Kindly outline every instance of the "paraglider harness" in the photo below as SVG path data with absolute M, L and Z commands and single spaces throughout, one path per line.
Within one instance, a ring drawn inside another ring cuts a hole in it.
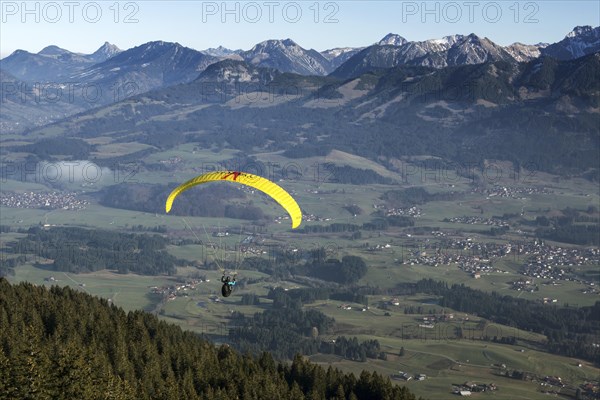
M 229 297 L 231 294 L 236 283 L 236 279 L 235 274 L 232 279 L 228 276 L 223 275 L 221 279 L 221 282 L 223 282 L 222 291 L 222 295 L 225 297 Z

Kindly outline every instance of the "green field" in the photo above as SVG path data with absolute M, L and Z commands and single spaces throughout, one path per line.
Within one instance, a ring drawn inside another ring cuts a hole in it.
M 164 285 L 173 282 L 171 278 L 165 277 L 155 277 L 130 274 L 124 275 L 103 271 L 93 273 L 75 274 L 52 271 L 29 265 L 24 265 L 15 269 L 15 276 L 8 279 L 13 282 L 26 281 L 36 284 L 50 286 L 54 285 L 65 286 L 70 286 L 95 296 L 109 299 L 119 306 L 128 311 L 137 309 L 152 310 L 154 305 L 147 296 L 150 287 Z M 51 277 L 55 278 L 52 282 L 45 279 Z
M 383 203 L 382 196 L 385 192 L 419 185 L 431 193 L 462 192 L 456 200 L 430 202 L 418 205 L 423 214 L 415 219 L 415 227 L 429 227 L 420 234 L 409 236 L 406 228 L 393 228 L 383 231 L 361 231 L 361 238 L 352 239 L 349 232 L 309 234 L 291 230 L 286 219 L 276 223 L 272 219 L 285 214 L 272 200 L 259 193 L 246 197 L 271 217 L 259 227 L 253 222 L 222 218 L 185 217 L 108 208 L 98 204 L 93 192 L 102 187 L 121 182 L 115 176 L 90 187 L 75 183 L 64 187 L 90 199 L 90 204 L 82 211 L 33 209 L 0 207 L 1 224 L 17 230 L 37 225 L 78 226 L 126 232 L 140 225 L 147 228 L 166 226 L 168 238 L 192 240 L 201 244 L 169 245 L 169 253 L 188 262 L 188 266 L 179 268 L 176 276 L 156 276 L 122 275 L 107 271 L 83 274 L 74 274 L 51 271 L 30 261 L 15 268 L 11 282 L 27 281 L 41 285 L 68 285 L 96 296 L 102 297 L 127 310 L 141 309 L 158 313 L 160 318 L 221 342 L 226 341 L 230 313 L 237 311 L 249 316 L 269 308 L 271 301 L 266 297 L 271 287 L 295 288 L 301 285 L 292 281 L 278 281 L 255 271 L 238 271 L 240 279 L 252 279 L 256 282 L 239 288 L 228 298 L 219 298 L 221 271 L 198 269 L 203 262 L 232 262 L 237 265 L 247 256 L 236 250 L 247 233 L 257 229 L 259 242 L 285 250 L 326 248 L 328 256 L 340 259 L 345 255 L 361 256 L 370 268 L 359 284 L 390 289 L 403 282 L 416 282 L 424 278 L 445 281 L 449 284 L 465 284 L 471 288 L 534 300 L 557 298 L 558 304 L 591 305 L 600 299 L 599 293 L 582 293 L 587 284 L 564 280 L 551 285 L 540 279 L 538 292 L 513 291 L 509 282 L 522 278 L 520 270 L 527 257 L 505 257 L 496 260 L 494 265 L 503 272 L 482 273 L 481 279 L 475 279 L 455 264 L 432 266 L 404 263 L 415 251 L 440 242 L 432 230 L 443 230 L 450 237 L 469 237 L 481 242 L 531 241 L 534 227 L 520 222 L 504 236 L 489 236 L 490 225 L 443 222 L 444 218 L 470 216 L 489 218 L 510 214 L 520 215 L 525 221 L 534 221 L 537 216 L 558 215 L 568 207 L 584 212 L 600 203 L 597 185 L 581 179 L 561 179 L 540 173 L 532 175 L 525 172 L 516 180 L 507 174 L 492 182 L 486 182 L 488 189 L 495 184 L 518 188 L 543 186 L 553 193 L 499 197 L 473 193 L 466 178 L 420 171 L 405 177 L 374 162 L 336 150 L 328 156 L 289 160 L 278 153 L 255 154 L 259 161 L 300 171 L 302 176 L 288 179 L 275 169 L 274 178 L 285 178 L 278 182 L 296 198 L 304 214 L 316 216 L 322 221 L 303 221 L 304 226 L 344 223 L 361 225 L 373 219 L 374 205 Z M 378 340 L 389 359 L 360 363 L 329 355 L 312 355 L 314 361 L 359 374 L 365 367 L 389 376 L 402 371 L 429 376 L 425 381 L 393 381 L 407 386 L 418 395 L 433 399 L 454 398 L 451 385 L 468 381 L 497 384 L 498 392 L 477 394 L 481 397 L 536 399 L 548 398 L 539 382 L 518 381 L 499 375 L 502 365 L 540 375 L 557 375 L 574 385 L 599 377 L 600 370 L 578 360 L 551 355 L 537 350 L 544 336 L 492 324 L 485 325 L 487 334 L 511 335 L 518 338 L 517 346 L 504 345 L 480 340 L 479 318 L 455 313 L 455 320 L 439 324 L 431 331 L 417 327 L 425 315 L 405 315 L 404 306 L 419 306 L 441 312 L 440 307 L 419 296 L 399 297 L 400 305 L 385 311 L 376 306 L 390 297 L 369 296 L 369 310 L 360 311 L 365 305 L 352 304 L 352 310 L 343 309 L 340 302 L 322 301 L 309 305 L 336 319 L 335 331 L 323 335 L 325 340 L 341 335 Z M 170 150 L 151 154 L 145 161 L 150 163 L 175 162 L 174 166 L 162 171 L 141 171 L 134 176 L 135 182 L 160 184 L 181 182 L 208 169 L 240 156 L 236 150 L 199 149 L 193 144 L 184 144 Z M 321 167 L 325 163 L 369 169 L 399 182 L 394 185 L 348 185 L 324 182 Z M 200 276 L 209 280 L 167 302 L 150 293 L 152 287 L 162 287 Z M 115 156 L 143 149 L 136 143 L 113 143 L 109 136 L 96 141 L 99 157 Z M 36 183 L 21 183 L 9 179 L 2 183 L 2 191 L 51 191 L 55 189 Z M 575 274 L 598 281 L 599 265 L 590 264 L 574 268 Z M 241 297 L 245 292 L 261 296 L 261 305 L 241 306 Z M 4 248 L 25 234 L 12 232 L 0 234 L 0 247 Z M 354 216 L 342 207 L 356 204 L 363 212 Z M 457 325 L 472 336 L 460 339 L 453 334 Z M 211 233 L 229 231 L 229 237 L 214 238 Z M 53 135 L 52 129 L 47 127 L 45 135 Z M 407 354 L 398 358 L 402 346 Z M 377 244 L 384 248 L 372 250 Z
M 502 363 L 509 369 L 525 370 L 540 376 L 551 375 L 561 376 L 565 383 L 578 384 L 597 377 L 599 370 L 584 361 L 582 367 L 576 367 L 580 360 L 551 355 L 532 348 L 529 344 L 543 340 L 543 336 L 493 324 L 485 327 L 487 334 L 514 335 L 526 345 L 509 346 L 478 340 L 483 331 L 476 329 L 478 318 L 455 312 L 456 321 L 438 324 L 432 333 L 416 327 L 423 315 L 407 315 L 402 312 L 403 307 L 409 305 L 422 305 L 427 312 L 432 308 L 439 312 L 439 306 L 422 303 L 428 299 L 422 296 L 407 296 L 399 298 L 400 305 L 388 311 L 390 317 L 383 314 L 387 311 L 376 309 L 376 303 L 390 299 L 384 296 L 369 296 L 370 310 L 360 311 L 363 305 L 353 304 L 353 310 L 345 310 L 339 307 L 343 303 L 335 301 L 319 301 L 306 307 L 314 307 L 337 320 L 335 331 L 322 336 L 324 340 L 341 335 L 356 337 L 360 340 L 377 339 L 388 356 L 387 360 L 369 360 L 365 363 L 346 360 L 330 355 L 318 355 L 310 357 L 313 361 L 336 367 L 359 375 L 365 367 L 390 376 L 402 371 L 412 374 L 427 374 L 426 381 L 394 381 L 427 398 L 452 398 L 452 385 L 470 381 L 477 383 L 495 383 L 499 389 L 494 396 L 537 399 L 547 395 L 540 392 L 540 383 L 520 381 L 500 376 Z M 162 319 L 198 333 L 207 335 L 218 342 L 226 338 L 229 314 L 234 310 L 250 316 L 269 307 L 269 300 L 264 298 L 271 283 L 262 281 L 235 292 L 230 298 L 214 301 L 219 289 L 219 271 L 201 271 L 194 268 L 182 268 L 177 275 L 184 277 L 199 271 L 212 281 L 200 284 L 192 291 L 165 304 L 160 313 Z M 174 278 L 116 274 L 104 271 L 88 274 L 62 274 L 26 265 L 18 268 L 12 282 L 25 280 L 39 284 L 68 285 L 97 296 L 107 298 L 127 310 L 140 309 L 152 310 L 155 306 L 147 296 L 150 287 L 172 284 Z M 262 296 L 260 306 L 241 306 L 240 300 L 243 293 L 253 293 Z M 472 335 L 459 339 L 453 336 L 453 328 L 459 325 Z M 250 271 L 240 271 L 240 275 L 249 278 L 268 279 L 266 275 Z M 277 285 L 292 288 L 298 285 L 279 281 Z M 423 335 L 417 339 L 405 338 L 410 334 Z M 398 353 L 403 346 L 406 355 L 399 357 Z M 51 275 L 56 281 L 44 282 Z M 469 317 L 470 321 L 462 321 L 465 317 Z
M 575 384 L 597 378 L 599 370 L 588 363 L 552 355 L 526 347 L 502 345 L 491 342 L 484 342 L 478 339 L 481 332 L 475 331 L 474 336 L 458 339 L 452 335 L 454 325 L 464 325 L 464 321 L 438 325 L 431 333 L 417 327 L 419 315 L 405 315 L 400 311 L 404 305 L 419 304 L 418 298 L 404 298 L 400 300 L 399 312 L 389 311 L 390 316 L 385 316 L 383 310 L 360 311 L 360 306 L 347 310 L 337 307 L 342 303 L 329 301 L 319 302 L 312 305 L 326 314 L 335 317 L 338 328 L 332 338 L 339 334 L 364 340 L 376 338 L 382 344 L 382 350 L 388 353 L 388 360 L 367 360 L 368 367 L 388 376 L 403 371 L 413 375 L 426 374 L 428 378 L 424 381 L 398 381 L 399 384 L 406 385 L 417 394 L 429 398 L 454 398 L 451 393 L 452 385 L 472 381 L 476 383 L 494 383 L 500 388 L 496 394 L 504 398 L 542 398 L 546 395 L 539 392 L 539 383 L 519 381 L 499 375 L 504 368 L 528 371 L 540 376 L 551 375 L 561 376 L 563 381 Z M 316 355 L 311 360 L 359 374 L 366 367 L 363 363 L 346 360 L 330 355 Z M 486 332 L 513 335 L 526 343 L 543 340 L 542 336 L 498 325 L 491 325 L 486 328 Z M 422 339 L 404 339 L 401 332 L 407 335 L 418 332 L 424 334 Z M 378 299 L 369 297 L 369 303 L 373 304 Z M 405 352 L 403 357 L 398 356 L 401 347 Z M 456 318 L 465 317 L 461 313 L 456 313 Z M 584 365 L 577 368 L 579 362 Z

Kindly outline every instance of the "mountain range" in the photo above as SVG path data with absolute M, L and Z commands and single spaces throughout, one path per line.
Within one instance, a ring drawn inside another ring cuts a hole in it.
M 60 80 L 70 79 L 73 74 L 90 66 L 104 61 L 122 52 L 115 45 L 105 42 L 100 48 L 93 53 L 88 55 L 84 54 L 74 53 L 56 46 L 52 45 L 46 47 L 36 54 L 21 50 L 14 51 L 11 55 L 0 60 L 0 68 L 7 72 L 24 81 L 37 82 L 55 81 Z
M 593 179 L 600 179 L 597 150 L 600 146 L 598 123 L 600 95 L 600 52 L 575 59 L 561 60 L 546 56 L 520 63 L 504 60 L 439 68 L 406 65 L 366 72 L 350 79 L 327 76 L 309 76 L 287 73 L 237 60 L 226 59 L 210 65 L 195 80 L 133 96 L 116 104 L 88 111 L 34 131 L 35 135 L 68 137 L 86 141 L 135 142 L 146 144 L 145 154 L 165 150 L 184 143 L 194 143 L 205 148 L 228 146 L 243 152 L 280 152 L 289 157 L 308 157 L 327 154 L 328 150 L 335 149 L 377 161 L 392 169 L 408 157 L 428 155 L 442 162 L 457 165 L 481 165 L 488 160 L 508 160 L 516 166 L 562 174 L 584 174 Z M 139 156 L 131 154 L 122 159 L 96 159 L 96 163 L 107 166 Z M 149 170 L 161 165 L 147 165 L 139 158 L 140 163 Z
M 221 46 L 200 51 L 184 47 L 177 43 L 159 41 L 146 43 L 124 51 L 107 42 L 92 54 L 79 54 L 54 46 L 48 46 L 36 54 L 19 49 L 0 61 L 0 69 L 28 82 L 46 82 L 84 77 L 99 73 L 116 72 L 116 68 L 134 69 L 143 66 L 166 67 L 172 71 L 183 70 L 164 79 L 165 85 L 178 81 L 190 81 L 209 65 L 223 58 L 242 60 L 257 66 L 277 68 L 281 71 L 307 75 L 328 75 L 344 64 L 345 72 L 360 64 L 367 68 L 389 68 L 398 65 L 419 65 L 440 68 L 448 66 L 512 59 L 520 62 L 546 55 L 563 60 L 577 58 L 600 50 L 600 27 L 577 26 L 558 43 L 529 45 L 517 43 L 507 46 L 500 46 L 486 38 L 481 38 L 474 34 L 464 35 L 451 35 L 443 38 L 420 41 L 410 41 L 396 34 L 388 34 L 378 42 L 365 48 L 337 48 L 319 52 L 312 49 L 305 49 L 290 39 L 280 40 L 267 40 L 257 44 L 250 50 L 230 50 Z M 186 77 L 188 72 L 198 72 L 192 78 Z M 116 56 L 115 60 L 107 61 Z
M 318 148 L 339 148 L 368 157 L 396 157 L 403 154 L 432 154 L 461 161 L 478 157 L 497 157 L 523 163 L 562 157 L 556 151 L 568 151 L 572 155 L 560 168 L 580 171 L 592 168 L 597 147 L 598 84 L 598 28 L 577 27 L 561 41 L 553 44 L 499 46 L 475 35 L 454 35 L 435 40 L 412 42 L 391 33 L 377 43 L 363 49 L 341 48 L 323 52 L 307 51 L 289 39 L 265 41 L 246 51 L 213 50 L 212 55 L 184 47 L 176 43 L 151 42 L 122 52 L 107 44 L 92 55 L 74 55 L 52 46 L 33 56 L 33 60 L 47 59 L 51 66 L 71 60 L 71 78 L 104 89 L 113 96 L 94 103 L 82 101 L 77 95 L 83 87 L 75 85 L 68 102 L 43 101 L 43 92 L 59 91 L 61 84 L 32 85 L 22 78 L 25 70 L 12 67 L 13 59 L 3 60 L 1 74 L 4 103 L 1 126 L 6 131 L 28 130 L 33 119 L 43 125 L 79 112 L 117 102 L 108 116 L 103 108 L 76 116 L 54 126 L 68 136 L 113 136 L 116 141 L 126 140 L 117 132 L 127 132 L 134 126 L 139 134 L 133 139 L 159 147 L 172 145 L 179 140 L 223 141 L 248 145 L 248 138 L 238 137 L 235 132 L 255 131 L 252 144 L 261 147 L 269 143 L 281 143 L 265 150 L 283 150 L 291 154 L 308 154 Z M 322 121 L 320 129 L 328 131 L 317 143 L 310 133 L 313 119 Z M 254 130 L 247 127 L 249 115 L 262 121 Z M 182 132 L 170 136 L 168 144 L 158 136 L 161 131 Z M 199 138 L 186 132 L 198 131 L 201 126 L 209 135 Z M 293 139 L 296 134 L 304 138 L 301 145 Z M 563 138 L 573 135 L 579 139 L 565 142 Z M 335 69 L 331 68 L 336 59 L 341 64 Z M 140 121 L 130 125 L 138 117 L 152 122 Z M 368 132 L 368 144 L 361 139 Z M 88 61 L 93 56 L 102 61 Z M 132 81 L 135 85 L 124 92 Z
M 566 60 L 580 57 L 600 51 L 600 27 L 593 28 L 590 26 L 577 26 L 561 41 L 539 48 L 542 54 L 562 60 Z

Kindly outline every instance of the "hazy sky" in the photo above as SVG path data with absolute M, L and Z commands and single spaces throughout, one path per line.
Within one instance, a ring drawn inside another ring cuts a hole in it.
M 177 42 L 185 46 L 200 50 L 221 45 L 233 49 L 249 49 L 262 40 L 291 38 L 304 48 L 313 48 L 319 51 L 336 47 L 356 47 L 370 45 L 392 31 L 410 40 L 421 40 L 437 38 L 456 33 L 465 34 L 473 33 L 488 38 L 501 45 L 507 45 L 517 41 L 529 44 L 559 41 L 577 25 L 600 25 L 600 1 L 431 1 L 245 1 L 233 2 L 211 1 L 62 1 L 0 1 L 1 18 L 0 31 L 0 57 L 5 57 L 17 49 L 37 52 L 49 45 L 55 45 L 76 52 L 91 53 L 107 41 L 124 50 L 154 40 Z

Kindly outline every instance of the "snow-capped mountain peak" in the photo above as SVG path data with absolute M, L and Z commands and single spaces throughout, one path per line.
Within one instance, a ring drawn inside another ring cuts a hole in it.
M 210 48 L 203 50 L 202 49 L 202 53 L 216 57 L 223 58 L 231 56 L 237 54 L 241 52 L 241 50 L 233 50 L 226 48 L 222 46 L 218 46 L 217 48 Z
M 292 72 L 305 75 L 324 75 L 330 72 L 331 68 L 329 60 L 320 53 L 314 50 L 306 50 L 290 39 L 282 40 L 269 40 L 258 43 L 251 50 L 240 53 L 240 56 L 247 62 L 256 66 L 275 68 L 285 72 Z
M 281 40 L 275 39 L 271 39 L 259 43 L 254 46 L 249 52 L 255 52 L 262 53 L 267 52 L 274 49 L 283 49 L 289 47 L 299 47 L 293 40 L 289 39 Z
M 347 47 L 342 48 L 336 48 L 325 50 L 320 53 L 331 63 L 331 69 L 334 70 L 346 61 L 351 57 L 359 52 L 364 49 L 363 47 L 357 48 Z
M 427 42 L 445 47 L 450 47 L 452 46 L 459 41 L 463 40 L 466 36 L 458 34 L 456 35 L 451 35 L 442 37 L 444 38 L 437 39 L 433 39 L 427 40 Z
M 406 39 L 399 35 L 391 33 L 389 33 L 376 44 L 381 45 L 387 45 L 400 46 L 408 42 Z
M 352 57 L 334 71 L 334 76 L 346 78 L 355 77 L 367 71 L 378 69 L 395 67 L 401 65 L 441 68 L 466 64 L 475 64 L 503 60 L 509 61 L 513 59 L 507 51 L 486 38 L 481 38 L 474 34 L 466 35 L 452 35 L 439 39 L 411 42 L 407 42 L 400 46 L 384 46 L 376 45 L 368 47 Z
M 586 55 L 600 51 L 600 26 L 594 28 L 590 26 L 576 26 L 573 30 L 566 35 L 564 39 L 559 42 L 550 45 L 541 50 L 542 54 L 550 56 L 562 60 L 578 58 Z
M 347 47 L 343 48 L 339 48 L 329 49 L 322 52 L 321 52 L 326 58 L 330 60 L 340 56 L 348 52 L 355 51 L 356 49 L 354 48 Z
M 564 37 L 567 38 L 574 38 L 578 36 L 594 34 L 594 30 L 595 31 L 597 36 L 599 31 L 600 32 L 597 28 L 595 29 L 588 25 L 584 26 L 577 26 L 570 32 Z
M 536 45 L 529 45 L 517 42 L 503 48 L 517 61 L 520 62 L 526 62 L 536 58 L 540 56 L 540 46 Z
M 106 60 L 120 53 L 121 51 L 117 46 L 106 41 L 101 47 L 88 57 L 95 62 L 101 62 Z

